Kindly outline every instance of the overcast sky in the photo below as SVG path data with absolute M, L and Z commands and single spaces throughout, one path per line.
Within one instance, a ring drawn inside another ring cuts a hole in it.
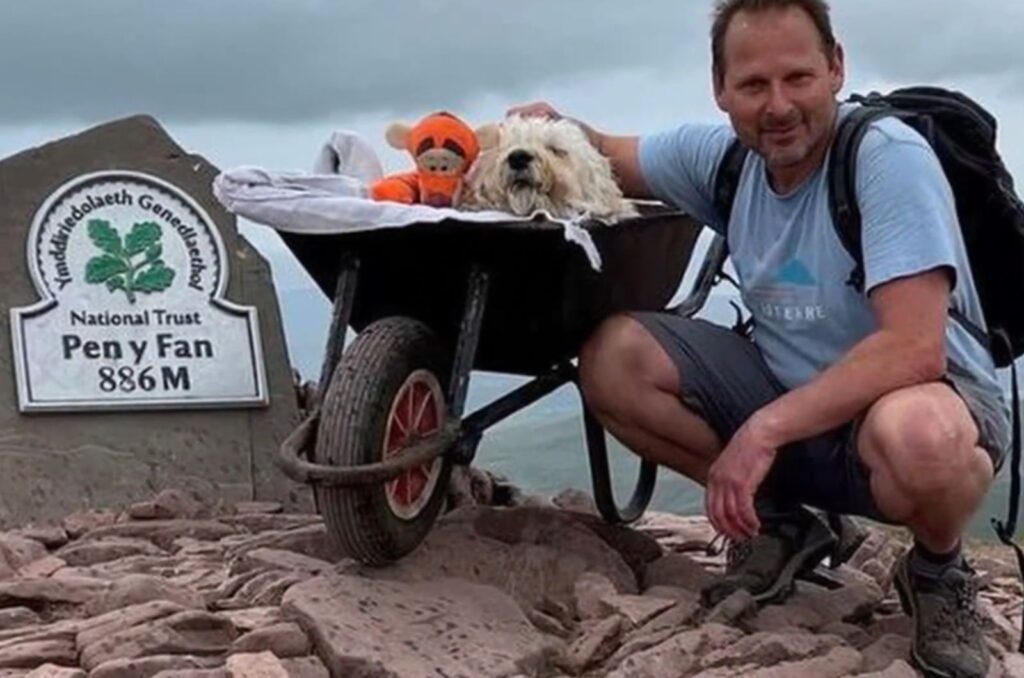
M 509 105 L 543 97 L 572 114 L 609 130 L 637 132 L 662 128 L 684 120 L 721 120 L 710 98 L 708 39 L 710 0 L 338 0 L 88 0 L 4 0 L 0 15 L 0 157 L 110 119 L 141 112 L 156 116 L 181 144 L 224 168 L 250 163 L 273 169 L 309 169 L 320 146 L 335 128 L 359 130 L 380 149 L 389 170 L 406 169 L 407 159 L 383 147 L 383 130 L 392 119 L 411 120 L 438 108 L 451 109 L 475 124 L 499 118 Z M 848 49 L 848 91 L 925 82 L 962 88 L 983 102 L 1000 119 L 1000 148 L 1020 184 L 1024 175 L 1024 0 L 833 0 L 835 32 Z M 246 227 L 245 232 L 272 258 L 284 288 L 305 283 L 264 228 Z

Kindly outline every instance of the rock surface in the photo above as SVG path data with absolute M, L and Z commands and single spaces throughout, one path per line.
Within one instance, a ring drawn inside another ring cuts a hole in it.
M 371 569 L 334 554 L 319 516 L 284 512 L 275 503 L 199 504 L 169 495 L 0 534 L 0 627 L 0 677 L 65 678 L 229 677 L 546 678 L 778 677 L 915 676 L 909 654 L 911 624 L 901 611 L 886 572 L 904 546 L 898 533 L 877 528 L 850 564 L 826 573 L 841 587 L 832 589 L 802 581 L 790 601 L 758 610 L 747 595 L 735 595 L 713 610 L 700 609 L 698 589 L 724 567 L 724 555 L 707 551 L 710 529 L 703 519 L 650 513 L 630 529 L 597 522 L 578 495 L 546 503 L 516 492 L 524 506 L 484 506 L 462 494 L 457 508 L 443 516 L 420 549 L 395 565 Z M 993 657 L 991 676 L 1024 676 L 1024 656 L 1014 652 L 1020 634 L 1021 592 L 1008 551 L 989 546 L 973 552 L 983 586 L 981 608 Z M 497 494 L 476 488 L 472 496 L 489 500 Z

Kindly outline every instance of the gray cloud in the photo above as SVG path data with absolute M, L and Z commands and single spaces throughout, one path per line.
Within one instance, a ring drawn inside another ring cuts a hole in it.
M 177 0 L 168 3 L 131 0 L 37 0 L 5 3 L 0 29 L 0 87 L 6 94 L 0 120 L 22 122 L 46 119 L 99 119 L 143 110 L 175 121 L 248 120 L 285 123 L 333 114 L 457 107 L 488 92 L 514 96 L 549 82 L 563 82 L 611 70 L 644 70 L 663 73 L 667 82 L 686 66 L 706 70 L 709 1 L 646 0 L 641 4 L 619 0 L 518 0 L 511 2 L 468 0 Z M 1024 60 L 1020 59 L 1019 37 L 1024 27 L 1024 4 L 1017 0 L 978 0 L 969 5 L 958 0 L 833 0 L 836 29 L 851 50 L 854 64 L 888 79 L 927 80 L 972 75 L 998 75 L 1024 85 Z
M 970 3 L 947 0 L 857 0 L 857 2 L 833 2 L 836 30 L 861 65 L 890 79 L 931 81 L 983 76 L 1007 77 L 1024 85 L 1024 61 L 1020 42 L 1024 24 L 1024 4 L 1017 0 L 986 0 Z
M 0 114 L 6 120 L 36 120 L 42 117 L 103 117 L 141 109 L 177 119 L 248 119 L 281 122 L 312 118 L 333 112 L 452 106 L 488 91 L 512 91 L 550 79 L 620 68 L 657 65 L 704 51 L 707 12 L 680 11 L 671 0 L 648 0 L 643 13 L 618 0 L 483 2 L 476 0 L 434 0 L 415 2 L 392 0 L 217 0 L 179 0 L 159 3 L 134 0 L 37 0 L 6 4 L 0 28 L 0 62 L 18 67 L 2 69 L 0 87 L 9 94 Z

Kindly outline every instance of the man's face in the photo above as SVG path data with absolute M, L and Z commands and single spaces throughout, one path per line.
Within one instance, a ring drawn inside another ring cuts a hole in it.
M 772 171 L 796 171 L 820 160 L 813 152 L 828 144 L 836 108 L 836 96 L 842 86 L 844 73 L 841 49 L 837 46 L 834 58 L 828 58 L 824 52 L 821 39 L 811 18 L 801 8 L 792 8 L 755 12 L 738 12 L 730 23 L 723 42 L 723 77 L 715 82 L 715 95 L 719 107 L 729 115 L 733 126 L 742 141 L 763 156 Z

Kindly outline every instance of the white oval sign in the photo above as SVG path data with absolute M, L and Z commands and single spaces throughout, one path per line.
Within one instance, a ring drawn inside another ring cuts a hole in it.
M 75 177 L 50 196 L 36 214 L 27 242 L 28 267 L 42 301 L 30 307 L 10 310 L 20 406 L 22 411 L 92 409 L 136 409 L 267 405 L 266 381 L 256 308 L 237 306 L 223 298 L 228 278 L 228 263 L 218 230 L 203 209 L 183 190 L 157 177 L 130 171 L 107 171 Z

